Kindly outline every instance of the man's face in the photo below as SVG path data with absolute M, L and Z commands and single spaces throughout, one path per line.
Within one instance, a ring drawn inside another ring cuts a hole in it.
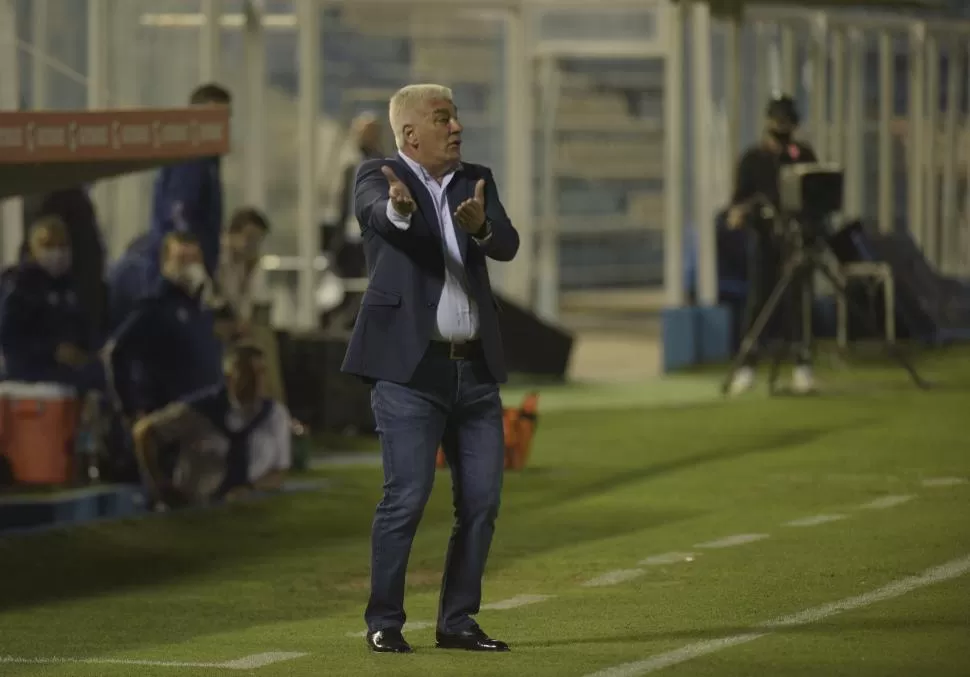
M 265 235 L 264 230 L 254 223 L 246 223 L 238 230 L 228 235 L 228 247 L 233 259 L 237 261 L 253 262 L 258 260 Z
M 190 293 L 195 293 L 201 288 L 206 276 L 201 249 L 197 243 L 184 243 L 176 241 L 172 241 L 167 244 L 166 255 L 162 267 L 162 273 L 165 278 L 178 285 Z
M 429 101 L 423 108 L 417 112 L 415 124 L 405 126 L 405 137 L 408 143 L 417 152 L 419 163 L 430 167 L 449 166 L 457 165 L 461 159 L 461 134 L 463 129 L 457 117 L 457 110 L 453 102 L 443 99 Z
M 265 386 L 265 374 L 266 368 L 264 359 L 260 357 L 249 357 L 236 360 L 228 376 L 228 385 L 235 399 L 241 404 L 245 406 L 253 405 L 264 396 Z

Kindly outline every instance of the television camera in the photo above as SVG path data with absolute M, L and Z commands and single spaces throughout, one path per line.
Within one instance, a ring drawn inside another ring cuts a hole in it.
M 801 293 L 808 300 L 811 281 L 817 271 L 829 280 L 835 291 L 849 307 L 875 329 L 878 321 L 870 310 L 860 306 L 846 295 L 845 279 L 829 254 L 829 240 L 839 227 L 837 221 L 843 210 L 844 174 L 840 166 L 827 163 L 797 163 L 781 167 L 779 175 L 779 210 L 763 199 L 759 199 L 761 219 L 766 221 L 783 243 L 784 261 L 781 277 L 742 340 L 740 349 L 722 386 L 722 392 L 728 393 L 734 373 L 748 358 L 755 349 L 767 325 L 789 292 Z M 929 386 L 894 344 L 886 344 L 892 357 L 906 370 L 915 384 L 923 389 Z M 769 386 L 773 393 L 781 360 L 793 347 L 786 342 L 775 351 L 769 378 Z M 811 305 L 805 302 L 802 316 L 804 341 L 811 343 Z

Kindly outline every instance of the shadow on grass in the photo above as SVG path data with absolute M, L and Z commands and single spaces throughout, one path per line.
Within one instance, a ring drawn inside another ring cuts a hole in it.
M 877 418 L 849 420 L 841 424 L 783 431 L 766 435 L 755 441 L 747 440 L 694 454 L 681 457 L 675 457 L 637 469 L 624 468 L 615 472 L 610 472 L 575 485 L 568 483 L 554 483 L 555 473 L 547 473 L 543 479 L 553 487 L 547 495 L 534 496 L 531 491 L 524 499 L 514 498 L 509 507 L 513 511 L 542 509 L 563 503 L 611 492 L 622 487 L 686 470 L 692 470 L 711 463 L 735 460 L 754 454 L 786 452 L 792 446 L 808 445 L 827 436 L 879 423 Z

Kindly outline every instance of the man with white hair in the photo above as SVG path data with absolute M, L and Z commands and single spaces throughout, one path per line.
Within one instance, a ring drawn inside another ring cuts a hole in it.
M 448 549 L 437 618 L 436 647 L 480 651 L 508 651 L 509 645 L 489 637 L 472 618 L 480 609 L 482 580 L 499 507 L 504 460 L 502 410 L 498 384 L 507 379 L 495 301 L 485 260 L 511 261 L 517 252 L 520 240 L 501 203 L 489 168 L 461 161 L 461 126 L 450 89 L 427 84 L 404 87 L 390 99 L 389 118 L 399 152 L 395 157 L 364 162 L 357 174 L 354 209 L 362 232 L 369 281 L 342 369 L 372 383 L 372 407 L 381 440 L 385 480 L 383 496 L 373 523 L 371 593 L 365 613 L 368 646 L 376 652 L 410 653 L 411 648 L 403 637 L 405 576 L 412 542 L 433 485 L 437 447 L 443 445 L 452 474 L 456 519 Z

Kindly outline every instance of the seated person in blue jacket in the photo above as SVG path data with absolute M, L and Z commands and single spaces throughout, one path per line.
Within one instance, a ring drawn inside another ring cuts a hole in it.
M 160 244 L 154 233 L 146 233 L 134 239 L 109 269 L 106 276 L 106 284 L 108 293 L 107 310 L 109 332 L 116 330 L 130 315 L 135 309 L 140 301 L 154 293 L 160 273 L 158 269 L 159 249 Z
M 97 359 L 94 330 L 80 305 L 71 280 L 71 248 L 66 225 L 58 216 L 46 216 L 35 221 L 28 229 L 25 255 L 21 262 L 4 273 L 2 299 L 0 303 L 0 343 L 5 365 L 5 378 L 13 381 L 58 383 L 86 390 L 101 386 L 103 372 Z
M 209 276 L 214 278 L 217 270 L 223 221 L 223 192 L 220 157 L 215 156 L 195 159 L 165 167 L 159 172 L 154 185 L 151 222 L 151 230 L 157 239 L 172 231 L 187 231 L 193 233 L 198 239 L 202 248 L 204 264 Z M 219 84 L 210 83 L 199 86 L 190 95 L 190 106 L 231 106 L 231 94 Z
M 225 385 L 203 391 L 138 420 L 133 431 L 136 454 L 142 466 L 149 494 L 155 505 L 173 505 L 237 499 L 253 491 L 279 490 L 291 463 L 291 426 L 289 414 L 282 404 L 265 396 L 265 362 L 261 351 L 253 345 L 239 344 L 229 350 L 225 363 L 226 375 Z M 159 461 L 159 450 L 173 444 L 178 446 L 178 456 L 171 476 L 163 470 Z
M 173 232 L 164 237 L 160 254 L 161 276 L 152 295 L 139 302 L 137 308 L 113 334 L 105 349 L 106 360 L 112 375 L 111 382 L 120 410 L 129 416 L 152 412 L 202 389 L 220 384 L 222 380 L 222 346 L 215 332 L 212 311 L 201 301 L 201 293 L 207 279 L 200 244 L 191 233 Z

